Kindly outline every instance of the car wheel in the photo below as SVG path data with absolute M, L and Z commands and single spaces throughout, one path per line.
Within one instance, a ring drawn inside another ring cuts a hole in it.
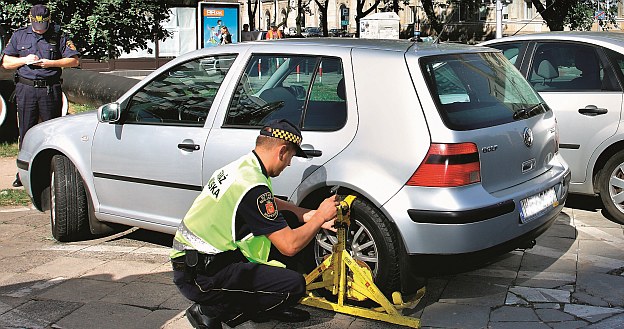
M 599 190 L 604 208 L 610 217 L 617 222 L 624 224 L 624 152 L 619 152 L 609 159 L 606 163 L 602 171 Z
M 351 209 L 351 221 L 347 236 L 346 249 L 354 259 L 362 261 L 368 265 L 371 270 L 374 280 L 379 289 L 387 295 L 398 289 L 400 280 L 398 248 L 396 244 L 396 235 L 393 228 L 383 214 L 370 204 L 357 198 L 353 203 Z M 336 233 L 325 230 L 321 230 L 317 235 L 315 240 L 314 253 L 316 264 L 320 264 L 327 255 L 331 254 L 333 245 L 337 242 Z
M 81 240 L 90 237 L 88 218 L 88 201 L 82 178 L 71 161 L 66 156 L 60 155 L 54 155 L 52 161 L 50 179 L 50 211 L 52 234 L 55 239 L 62 242 L 67 242 Z

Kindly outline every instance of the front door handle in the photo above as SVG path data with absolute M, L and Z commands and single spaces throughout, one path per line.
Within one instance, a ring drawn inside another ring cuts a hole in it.
M 584 115 L 591 116 L 602 115 L 607 113 L 609 111 L 605 108 L 598 108 L 597 106 L 593 105 L 587 105 L 586 107 L 578 110 L 579 113 Z
M 185 150 L 188 151 L 196 151 L 200 149 L 200 146 L 196 144 L 188 143 L 181 143 L 177 145 L 179 149 Z
M 314 150 L 303 150 L 305 154 L 309 157 L 318 157 L 322 156 L 322 151 L 320 150 L 316 150 L 312 149 Z

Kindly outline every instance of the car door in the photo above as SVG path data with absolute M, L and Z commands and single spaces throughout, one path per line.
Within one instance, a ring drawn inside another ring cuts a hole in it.
M 302 148 L 312 157 L 308 159 L 294 157 L 289 168 L 272 181 L 275 195 L 291 198 L 297 203 L 299 197 L 293 194 L 299 185 L 315 171 L 322 170 L 324 164 L 346 147 L 356 133 L 357 119 L 353 90 L 345 87 L 353 84 L 348 50 L 338 49 L 335 56 L 306 55 L 303 48 L 301 54 L 276 54 L 267 47 L 267 53 L 259 53 L 251 54 L 241 76 L 233 87 L 232 98 L 224 104 L 208 138 L 206 150 L 220 150 L 206 155 L 204 159 L 204 179 L 207 179 L 214 170 L 249 152 L 254 148 L 256 139 L 262 126 L 269 120 L 286 118 L 301 128 L 303 137 Z
M 587 170 L 590 157 L 600 144 L 615 133 L 619 123 L 622 104 L 622 91 L 615 74 L 602 48 L 593 45 L 569 42 L 546 41 L 535 43 L 528 66 L 527 79 L 540 94 L 556 115 L 560 134 L 560 152 L 570 166 L 572 174 L 571 183 L 583 183 L 591 173 Z
M 135 93 L 128 101 L 119 124 L 99 124 L 93 140 L 92 159 L 95 190 L 99 204 L 99 213 L 103 216 L 121 217 L 159 225 L 176 226 L 202 188 L 202 161 L 205 143 L 209 132 L 209 125 L 205 122 L 211 122 L 214 116 L 212 112 L 213 103 L 235 55 L 219 55 L 194 59 L 175 66 L 154 77 Z

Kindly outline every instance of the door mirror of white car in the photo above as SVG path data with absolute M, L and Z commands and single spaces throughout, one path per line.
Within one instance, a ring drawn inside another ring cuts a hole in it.
M 98 121 L 104 123 L 113 123 L 117 122 L 120 118 L 120 107 L 118 103 L 110 103 L 103 105 L 98 108 Z

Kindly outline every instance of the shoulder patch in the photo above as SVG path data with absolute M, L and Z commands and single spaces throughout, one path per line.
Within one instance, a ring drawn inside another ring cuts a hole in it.
M 273 196 L 271 192 L 267 192 L 260 195 L 257 199 L 257 203 L 258 209 L 262 216 L 270 220 L 274 220 L 277 217 L 278 213 L 274 200 Z
M 74 44 L 71 40 L 67 40 L 66 42 L 66 46 L 70 49 L 74 51 L 76 51 L 76 48 Z

